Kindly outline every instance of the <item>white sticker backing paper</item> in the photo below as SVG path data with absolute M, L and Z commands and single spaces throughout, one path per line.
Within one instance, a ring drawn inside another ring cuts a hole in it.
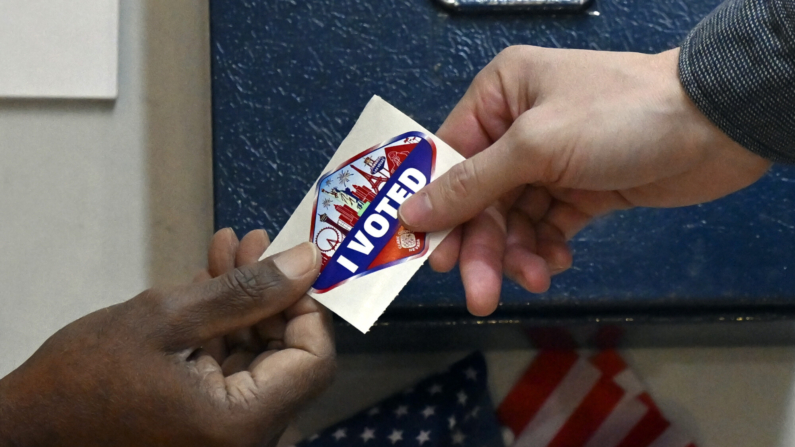
M 333 156 L 320 176 L 261 259 L 286 250 L 308 240 L 315 242 L 322 254 L 322 270 L 309 295 L 340 316 L 362 332 L 366 333 L 450 230 L 427 234 L 408 231 L 399 224 L 397 210 L 406 199 L 461 161 L 463 157 L 421 126 L 376 95 L 368 103 L 355 125 Z

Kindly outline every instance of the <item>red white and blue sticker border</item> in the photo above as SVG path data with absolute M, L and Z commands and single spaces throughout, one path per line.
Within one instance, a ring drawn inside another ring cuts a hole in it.
M 427 142 L 431 150 L 430 167 L 428 174 L 428 182 L 432 181 L 436 166 L 436 145 L 431 135 L 418 131 L 411 131 L 386 140 L 369 148 L 351 157 L 319 178 L 314 188 L 315 192 L 312 210 L 312 223 L 310 227 L 310 241 L 314 241 L 314 235 L 318 203 L 322 186 L 330 177 L 345 167 L 373 152 L 410 137 L 420 137 L 420 142 L 412 148 L 412 154 L 422 141 Z M 317 288 L 319 280 L 324 276 L 322 272 L 310 292 L 315 293 L 324 293 L 334 289 L 352 280 L 423 256 L 428 253 L 427 238 L 423 250 L 415 254 L 369 269 L 365 269 L 329 286 Z M 377 199 L 387 190 L 386 185 L 377 193 Z M 387 235 L 391 237 L 397 230 L 399 224 Z M 338 249 L 332 259 L 337 257 Z M 348 240 L 347 236 L 342 243 Z M 383 246 L 379 251 L 383 250 Z

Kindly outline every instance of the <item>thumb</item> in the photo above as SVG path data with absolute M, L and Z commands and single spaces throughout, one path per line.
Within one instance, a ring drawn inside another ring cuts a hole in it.
M 320 257 L 317 247 L 309 241 L 253 264 L 240 267 L 212 280 L 181 287 L 162 294 L 166 331 L 162 334 L 169 348 L 177 350 L 193 347 L 209 340 L 255 324 L 264 319 L 281 312 L 302 298 L 317 278 L 320 266 Z
M 527 164 L 533 162 L 529 151 L 524 151 L 516 135 L 516 123 L 499 140 L 485 150 L 454 166 L 450 170 L 405 201 L 399 209 L 399 217 L 403 225 L 412 231 L 431 232 L 451 228 L 469 220 L 484 210 L 504 194 L 518 186 L 528 182 L 529 170 Z

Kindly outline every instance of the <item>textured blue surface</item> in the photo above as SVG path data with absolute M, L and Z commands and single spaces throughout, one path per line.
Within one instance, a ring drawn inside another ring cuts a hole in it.
M 556 47 L 655 52 L 674 47 L 720 0 L 676 1 L 597 0 L 586 14 L 566 16 L 517 14 L 481 16 L 452 15 L 429 0 L 376 1 L 370 0 L 278 0 L 253 2 L 216 0 L 211 2 L 212 20 L 215 206 L 216 228 L 231 226 L 240 234 L 255 228 L 266 228 L 272 237 L 281 228 L 350 128 L 369 98 L 376 93 L 431 130 L 437 127 L 465 90 L 474 74 L 503 48 L 514 43 Z M 574 238 L 575 260 L 572 270 L 555 278 L 548 294 L 531 295 L 507 281 L 502 296 L 506 307 L 523 314 L 539 311 L 610 311 L 652 314 L 658 310 L 719 307 L 728 309 L 795 304 L 795 170 L 778 166 L 756 185 L 730 197 L 706 205 L 674 210 L 638 209 L 604 217 Z M 457 273 L 438 275 L 425 268 L 413 279 L 390 310 L 399 312 L 421 306 L 464 311 L 463 290 Z

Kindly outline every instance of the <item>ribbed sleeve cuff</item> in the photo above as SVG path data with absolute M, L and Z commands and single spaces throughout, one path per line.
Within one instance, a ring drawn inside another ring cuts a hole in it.
M 679 64 L 680 82 L 700 110 L 723 131 L 742 146 L 774 162 L 795 163 L 795 0 L 727 0 L 707 17 L 690 33 L 681 46 Z

